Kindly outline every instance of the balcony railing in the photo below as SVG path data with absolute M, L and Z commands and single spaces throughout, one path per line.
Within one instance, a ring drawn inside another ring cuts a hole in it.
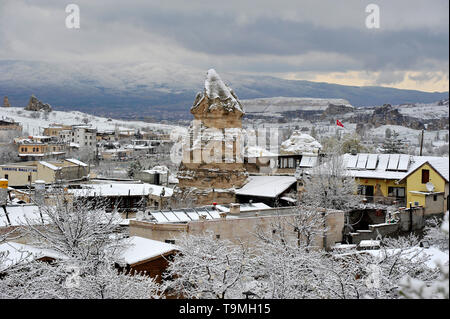
M 360 195 L 361 199 L 362 202 L 379 204 L 386 205 L 390 205 L 400 207 L 406 207 L 406 198 L 393 197 L 375 196 L 370 196 Z

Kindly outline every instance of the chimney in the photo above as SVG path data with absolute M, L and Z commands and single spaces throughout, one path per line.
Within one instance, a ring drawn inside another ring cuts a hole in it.
M 0 180 L 0 206 L 5 205 L 6 205 L 8 196 L 8 180 L 3 178 L 1 179 Z
M 240 213 L 240 204 L 238 203 L 231 203 L 230 206 L 230 214 L 237 215 L 241 214 Z
M 36 204 L 41 205 L 45 204 L 44 203 L 45 197 L 45 181 L 41 180 L 36 180 L 35 183 L 35 200 Z

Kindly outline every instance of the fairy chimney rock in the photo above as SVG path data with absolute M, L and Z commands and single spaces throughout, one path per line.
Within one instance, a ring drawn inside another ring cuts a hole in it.
M 196 120 L 200 120 L 207 127 L 222 129 L 223 128 L 242 128 L 242 117 L 244 113 L 243 107 L 232 89 L 225 84 L 214 69 L 208 70 L 204 84 L 204 91 L 197 93 L 193 106 L 191 108 L 191 112 Z
M 7 96 L 5 96 L 4 99 L 3 103 L 3 107 L 11 107 L 11 106 L 10 104 Z
M 51 105 L 47 103 L 44 103 L 37 99 L 33 94 L 30 98 L 28 105 L 25 108 L 25 110 L 32 111 L 40 111 L 42 110 L 47 112 L 51 112 L 52 110 Z
M 214 69 L 209 69 L 206 75 L 203 92 L 198 93 L 190 110 L 194 117 L 193 123 L 190 127 L 187 135 L 188 139 L 183 146 L 183 159 L 178 172 L 179 189 L 193 189 L 197 200 L 197 204 L 210 204 L 214 202 L 221 204 L 235 201 L 234 189 L 242 187 L 247 181 L 248 174 L 243 163 L 242 147 L 244 143 L 242 125 L 242 118 L 244 114 L 243 107 L 232 89 L 225 84 Z

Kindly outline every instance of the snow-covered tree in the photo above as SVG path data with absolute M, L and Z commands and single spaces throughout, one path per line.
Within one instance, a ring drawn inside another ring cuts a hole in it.
M 382 152 L 386 154 L 402 154 L 406 152 L 406 148 L 405 141 L 401 138 L 399 138 L 399 133 L 395 132 L 397 131 L 392 131 L 392 132 L 388 138 L 387 135 L 382 146 Z
M 27 219 L 23 227 L 31 245 L 38 248 L 51 250 L 59 256 L 55 261 L 49 264 L 42 262 L 29 262 L 19 265 L 7 270 L 5 275 L 0 279 L 0 291 L 2 296 L 8 298 L 157 298 L 159 294 L 159 287 L 151 277 L 136 274 L 132 276 L 118 271 L 114 265 L 121 264 L 121 254 L 128 244 L 119 231 L 119 217 L 117 212 L 106 213 L 103 207 L 103 203 L 73 202 L 68 200 L 67 194 L 56 191 L 51 200 L 51 205 L 43 205 L 39 207 L 39 217 L 35 219 Z
M 434 218 L 427 220 L 426 225 L 424 230 L 425 234 L 424 239 L 428 241 L 430 245 L 438 248 L 443 251 L 449 251 L 449 233 L 441 230 L 441 225 L 446 221 L 441 218 L 434 217 Z
M 142 166 L 140 162 L 137 160 L 136 160 L 131 163 L 130 164 L 127 171 L 127 175 L 129 178 L 133 178 L 137 172 L 138 172 L 142 170 Z
M 183 237 L 178 244 L 180 251 L 169 264 L 165 278 L 167 279 L 165 288 L 178 297 L 187 298 L 219 299 L 242 298 L 244 282 L 250 271 L 249 264 L 250 252 L 244 245 L 236 245 L 226 240 L 217 239 L 211 232 L 203 235 L 187 235 Z
M 342 157 L 336 152 L 330 155 L 322 164 L 315 167 L 309 172 L 310 176 L 304 179 L 304 186 L 305 190 L 301 195 L 301 202 L 307 206 L 316 207 L 320 207 L 328 209 L 333 209 L 346 210 L 353 207 L 358 204 L 359 200 L 357 196 L 357 185 L 354 178 L 347 173 Z
M 323 218 L 321 213 L 316 211 L 313 216 L 311 210 L 299 210 L 294 218 L 280 218 L 273 220 L 268 230 L 260 227 L 256 230 L 257 245 L 251 263 L 253 271 L 251 275 L 252 280 L 247 282 L 246 289 L 258 298 L 292 299 L 317 298 L 325 297 L 320 292 L 320 270 L 318 266 L 322 264 L 322 260 L 325 256 L 325 252 L 314 246 L 313 237 L 320 236 L 323 231 Z
M 448 262 L 446 264 L 436 263 L 440 270 L 440 277 L 432 281 L 428 281 L 416 278 L 407 275 L 400 281 L 401 293 L 405 298 L 420 299 L 449 299 L 449 265 Z M 447 238 L 447 250 L 448 248 L 449 219 L 449 212 L 447 211 L 441 226 L 441 231 Z

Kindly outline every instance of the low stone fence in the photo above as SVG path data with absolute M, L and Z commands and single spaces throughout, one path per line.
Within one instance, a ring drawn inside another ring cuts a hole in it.
M 368 229 L 359 229 L 350 233 L 347 237 L 350 241 L 351 244 L 357 244 L 363 240 L 374 240 L 386 237 L 396 236 L 405 232 L 411 232 L 423 229 L 426 219 L 425 212 L 423 207 L 414 207 L 411 209 L 403 209 L 396 212 L 390 222 L 381 223 L 368 225 Z

